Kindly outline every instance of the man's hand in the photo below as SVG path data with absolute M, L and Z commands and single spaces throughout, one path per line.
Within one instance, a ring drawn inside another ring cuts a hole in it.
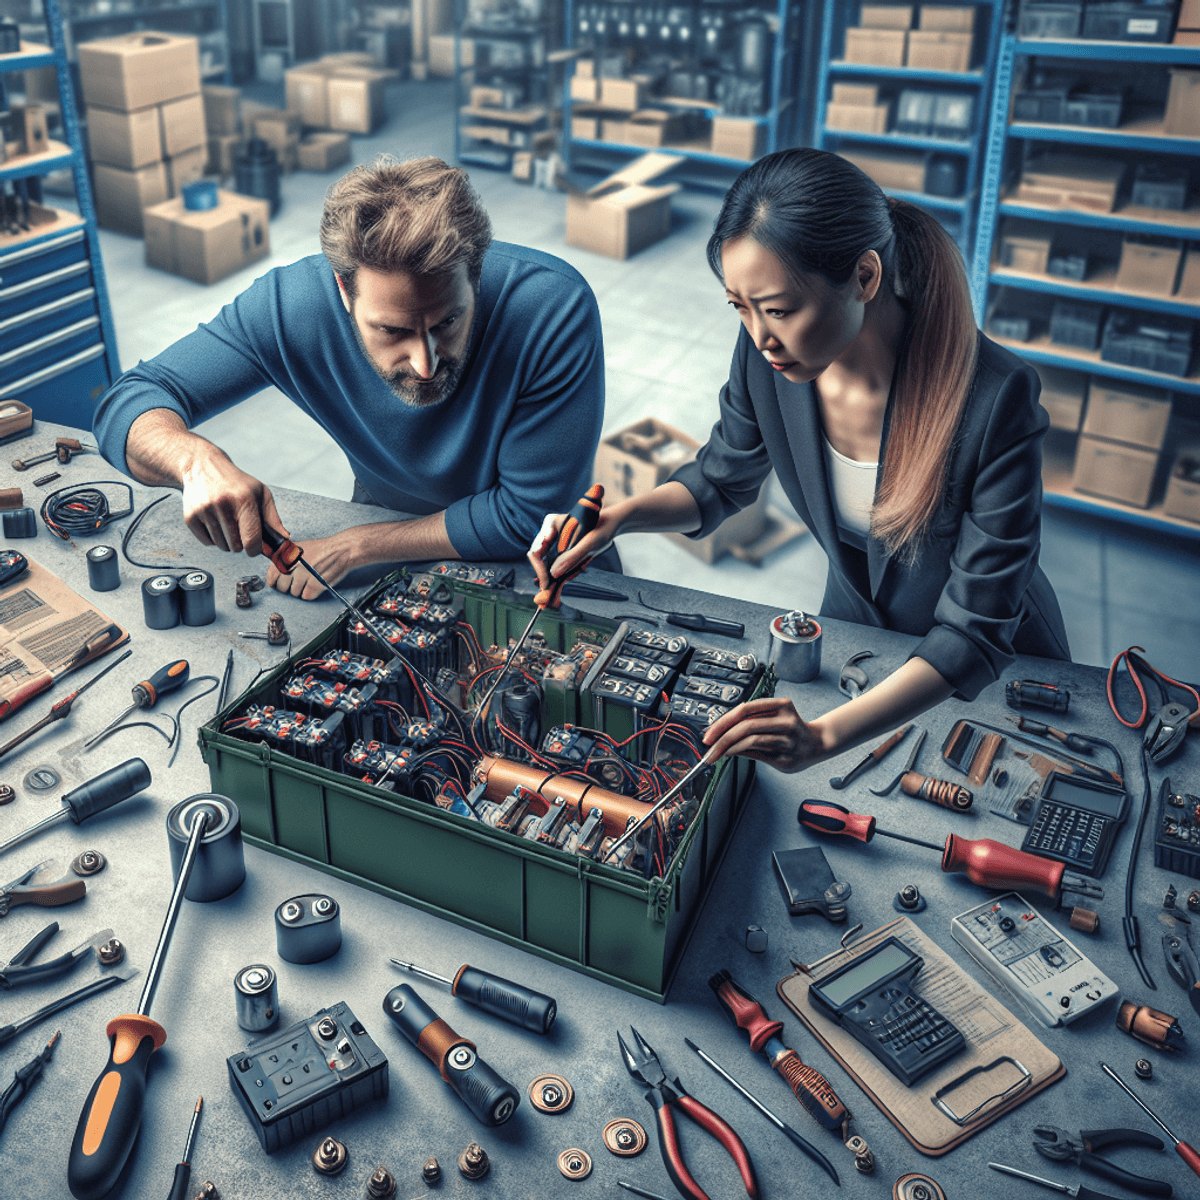
M 826 745 L 822 731 L 815 723 L 807 723 L 800 717 L 791 700 L 784 697 L 763 697 L 739 705 L 723 716 L 706 730 L 703 740 L 707 746 L 717 745 L 717 758 L 727 755 L 740 755 L 766 763 L 783 772 L 796 772 L 829 756 L 835 749 Z
M 316 600 L 325 590 L 305 568 L 305 563 L 311 561 L 317 570 L 331 585 L 336 586 L 347 573 L 367 560 L 361 559 L 358 548 L 357 530 L 348 530 L 326 538 L 314 539 L 297 543 L 303 551 L 303 558 L 290 575 L 281 573 L 274 565 L 269 566 L 266 578 L 269 587 L 305 600 Z
M 257 557 L 262 551 L 261 530 L 263 521 L 286 534 L 269 488 L 263 483 L 241 470 L 218 448 L 205 443 L 209 450 L 191 457 L 181 471 L 183 511 L 185 523 L 201 543 L 237 553 L 244 549 L 250 557 Z

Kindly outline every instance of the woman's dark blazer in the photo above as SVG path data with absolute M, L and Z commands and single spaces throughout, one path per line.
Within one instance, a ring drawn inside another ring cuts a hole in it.
M 1068 660 L 1066 633 L 1057 599 L 1040 566 L 1041 444 L 1049 419 L 1037 401 L 1041 386 L 1034 370 L 980 333 L 977 365 L 952 452 L 943 504 L 914 566 L 887 556 L 877 539 L 868 539 L 866 572 L 852 569 L 854 550 L 840 540 L 827 477 L 817 396 L 812 385 L 791 383 L 768 364 L 743 328 L 734 353 L 729 380 L 720 393 L 720 418 L 696 460 L 673 474 L 695 497 L 704 522 L 692 536 L 705 536 L 731 514 L 751 503 L 773 467 L 786 495 L 830 559 L 822 615 L 922 637 L 912 654 L 930 663 L 952 686 L 959 698 L 972 699 L 1021 653 Z M 884 419 L 881 460 L 886 447 L 891 399 Z M 854 584 L 854 578 L 869 579 L 869 595 Z

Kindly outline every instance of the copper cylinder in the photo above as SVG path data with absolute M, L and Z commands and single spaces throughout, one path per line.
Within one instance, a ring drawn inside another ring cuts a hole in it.
M 1072 908 L 1069 923 L 1072 929 L 1090 934 L 1098 932 L 1100 925 L 1100 916 L 1093 910 L 1077 906 Z
M 642 818 L 651 806 L 645 802 L 604 789 L 586 779 L 566 776 L 537 767 L 493 756 L 482 756 L 476 768 L 475 778 L 486 782 L 485 797 L 492 802 L 500 802 L 519 785 L 543 797 L 547 804 L 560 797 L 573 811 L 573 819 L 583 822 L 592 807 L 601 809 L 606 833 L 616 837 L 625 830 L 630 817 Z
M 1183 1039 L 1183 1030 L 1175 1017 L 1146 1005 L 1137 1005 L 1125 1000 L 1119 1007 L 1116 1020 L 1117 1028 L 1138 1040 L 1157 1049 L 1166 1050 L 1180 1049 Z

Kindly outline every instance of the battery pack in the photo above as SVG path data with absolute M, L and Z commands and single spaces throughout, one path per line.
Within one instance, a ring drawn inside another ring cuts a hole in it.
M 255 1043 L 226 1060 L 230 1085 L 266 1153 L 271 1154 L 303 1138 L 324 1132 L 330 1123 L 373 1100 L 386 1098 L 389 1090 L 388 1061 L 344 1001 Z

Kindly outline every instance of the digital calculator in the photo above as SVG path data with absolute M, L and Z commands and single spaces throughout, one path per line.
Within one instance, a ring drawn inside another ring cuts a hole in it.
M 965 1037 L 951 1022 L 911 990 L 911 984 L 923 967 L 923 959 L 893 936 L 824 979 L 810 984 L 809 997 L 817 1009 L 843 1026 L 908 1087 L 958 1054 L 966 1047 Z
M 1117 830 L 1127 815 L 1129 799 L 1123 788 L 1076 775 L 1053 772 L 1046 777 L 1030 826 L 1021 845 L 1022 850 L 1068 864 L 1087 874 L 1097 877 L 1104 871 L 1114 844 Z

